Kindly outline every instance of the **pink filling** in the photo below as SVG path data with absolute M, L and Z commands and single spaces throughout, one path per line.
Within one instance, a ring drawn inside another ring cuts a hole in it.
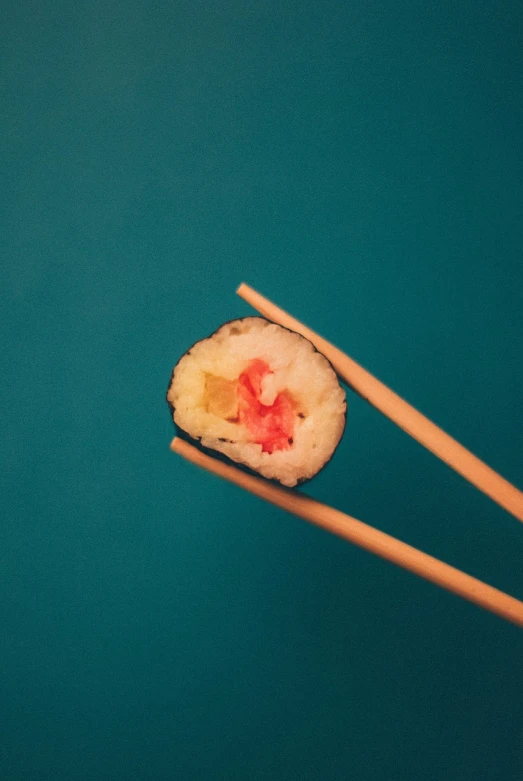
M 250 433 L 254 442 L 261 444 L 264 452 L 272 453 L 275 451 L 288 449 L 292 443 L 294 424 L 294 406 L 291 396 L 286 392 L 279 393 L 272 405 L 264 405 L 259 400 L 261 393 L 261 382 L 265 376 L 272 373 L 267 363 L 260 359 L 255 359 L 250 365 L 240 376 L 238 380 L 238 414 L 239 422 L 246 426 Z

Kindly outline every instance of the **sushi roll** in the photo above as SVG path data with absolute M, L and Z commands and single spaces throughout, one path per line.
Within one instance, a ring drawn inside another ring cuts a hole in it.
M 200 441 L 202 446 L 285 486 L 292 487 L 313 477 L 331 458 L 341 438 L 345 425 L 346 405 L 345 394 L 329 361 L 306 338 L 261 317 L 248 317 L 226 323 L 210 336 L 196 343 L 182 357 L 173 370 L 166 398 L 181 436 Z

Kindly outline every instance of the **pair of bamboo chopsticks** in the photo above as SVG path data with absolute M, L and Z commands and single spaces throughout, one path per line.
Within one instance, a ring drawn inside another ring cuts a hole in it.
M 323 528 L 480 606 L 523 628 L 523 602 L 512 597 L 453 567 L 335 509 L 298 492 L 281 488 L 202 453 L 181 439 L 175 438 L 171 444 L 171 449 L 192 462 L 238 485 L 263 499 Z M 311 341 L 330 361 L 339 375 L 359 394 L 419 442 L 517 518 L 523 522 L 523 493 L 499 475 L 341 351 L 245 284 L 241 284 L 236 293 L 268 319 L 301 334 Z

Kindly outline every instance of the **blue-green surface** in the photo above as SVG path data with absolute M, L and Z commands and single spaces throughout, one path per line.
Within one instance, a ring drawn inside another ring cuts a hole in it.
M 168 448 L 173 431 L 164 396 L 172 366 L 187 347 L 228 319 L 252 313 L 233 291 L 245 280 L 332 340 L 516 484 L 523 486 L 522 397 L 523 12 L 521 4 L 507 0 L 308 2 L 63 2 L 4 2 L 0 27 L 1 99 L 0 284 L 2 445 L 0 551 L 0 778 L 4 781 L 196 781 L 277 779 L 284 781 L 519 781 L 523 776 L 523 631 L 256 499 L 178 459 Z M 346 434 L 333 462 L 304 490 L 523 599 L 523 527 L 351 393 Z

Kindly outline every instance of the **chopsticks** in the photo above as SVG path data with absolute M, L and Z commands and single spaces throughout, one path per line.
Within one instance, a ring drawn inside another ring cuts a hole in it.
M 207 455 L 176 436 L 171 443 L 172 450 L 193 463 L 239 486 L 263 499 L 417 575 L 523 628 L 523 602 L 459 570 L 348 515 L 298 492 L 280 487 Z M 518 519 L 523 522 L 523 493 L 507 481 L 340 350 L 244 283 L 236 290 L 240 296 L 268 319 L 301 334 L 308 339 L 329 359 L 337 373 L 346 381 L 351 388 L 429 450 Z
M 293 490 L 281 488 L 265 480 L 243 472 L 235 467 L 224 463 L 203 453 L 180 438 L 175 437 L 170 445 L 172 450 L 193 463 L 239 486 L 264 500 L 329 531 L 376 555 L 381 557 L 523 628 L 523 603 L 499 590 L 423 552 L 344 513 Z
M 299 333 L 312 342 L 317 349 L 327 357 L 340 377 L 357 393 L 430 451 L 519 520 L 523 522 L 523 493 L 497 473 L 376 378 L 343 352 L 243 282 L 235 292 L 269 320 Z

